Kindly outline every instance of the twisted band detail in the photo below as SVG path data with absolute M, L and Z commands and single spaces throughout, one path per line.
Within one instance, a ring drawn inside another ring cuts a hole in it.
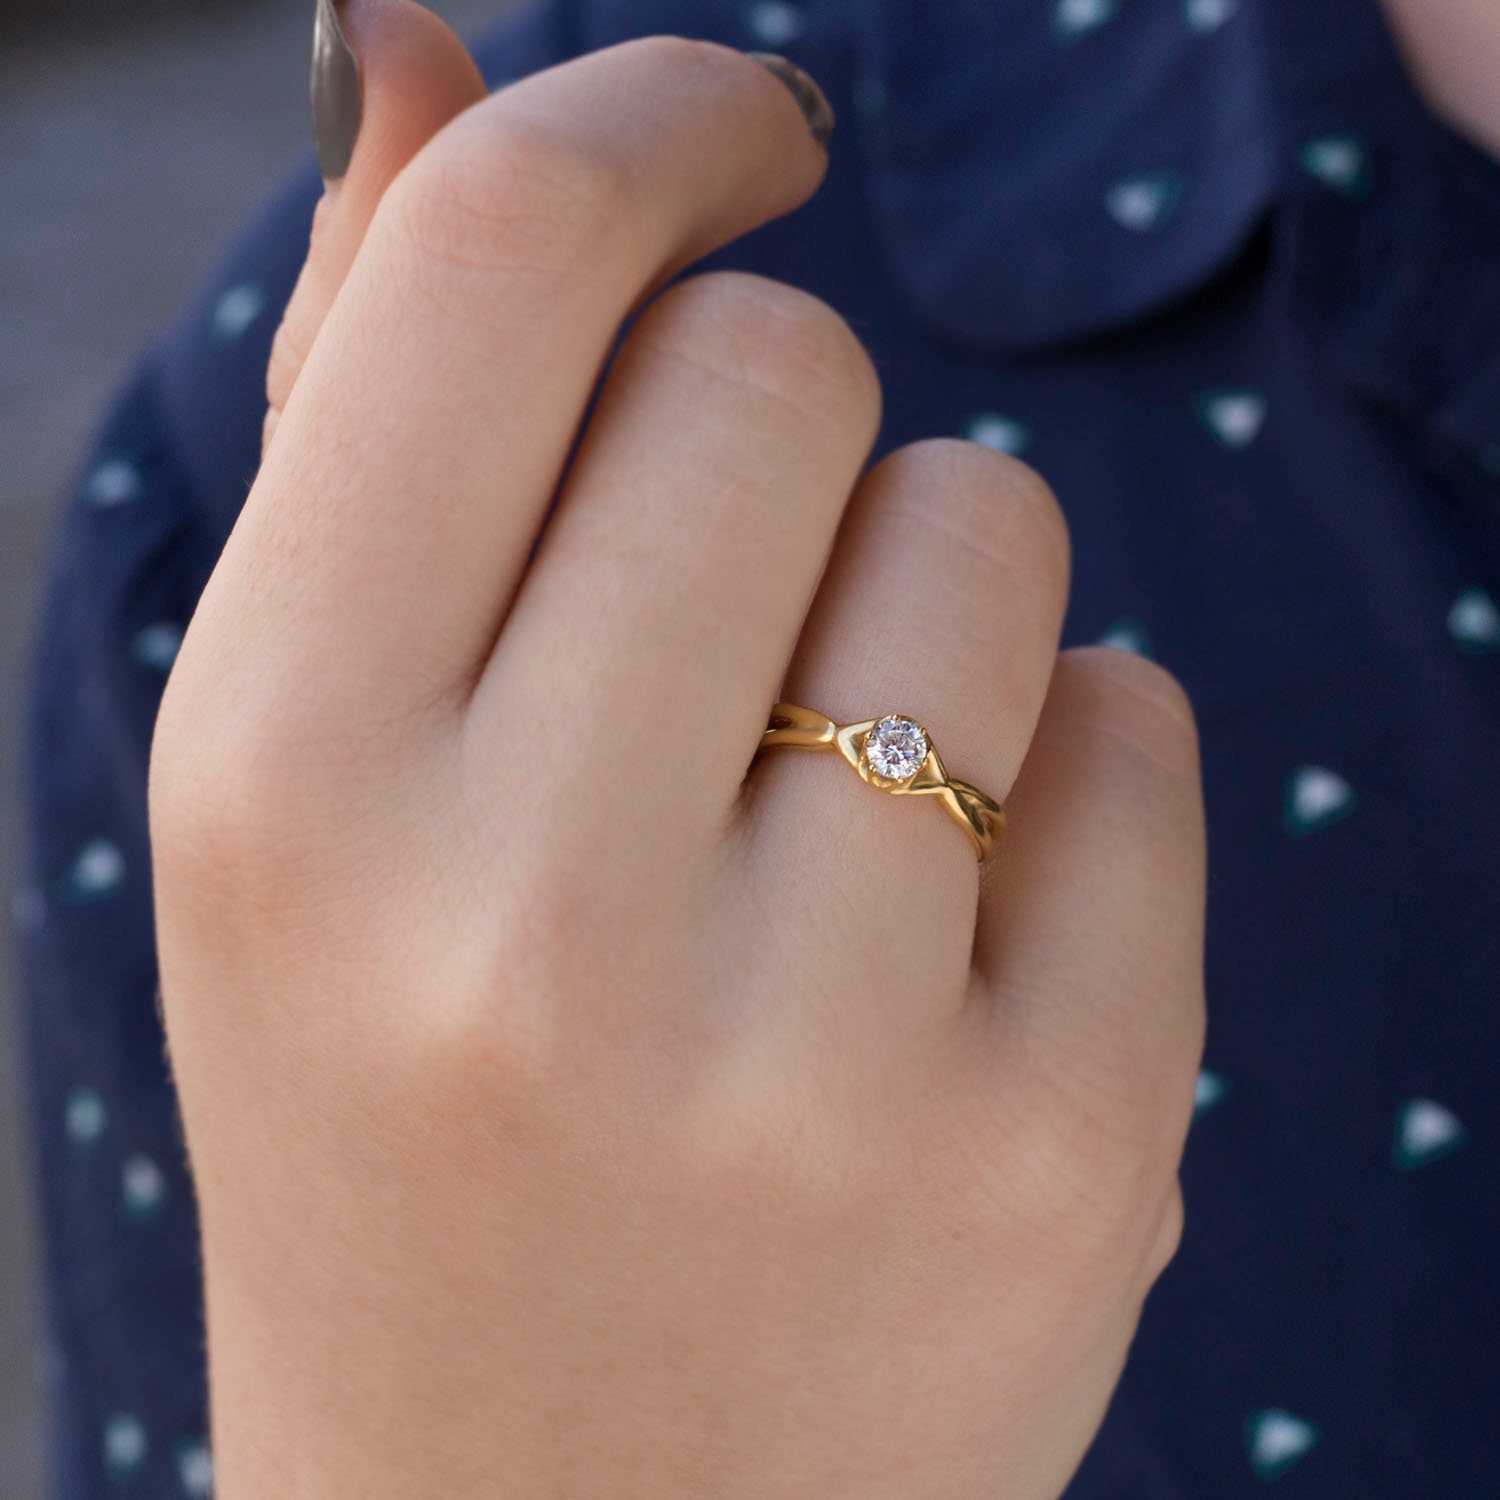
M 774 705 L 759 749 L 837 750 L 868 785 L 892 795 L 935 796 L 969 837 L 981 862 L 990 855 L 1004 824 L 1004 812 L 997 802 L 969 783 L 949 776 L 924 727 L 902 714 L 842 726 L 815 710 L 788 703 Z

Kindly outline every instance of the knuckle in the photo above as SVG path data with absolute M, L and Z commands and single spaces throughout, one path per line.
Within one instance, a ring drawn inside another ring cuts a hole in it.
M 953 1161 L 977 1166 L 985 1195 L 1007 1225 L 1019 1231 L 1051 1265 L 1088 1279 L 1144 1263 L 1156 1238 L 1165 1197 L 1177 1174 L 1186 1127 L 1180 1109 L 1153 1108 L 1145 1097 L 1126 1097 L 1118 1079 L 1109 1078 L 1102 1097 L 1075 1077 L 1059 1076 L 1055 1068 L 1032 1060 L 1007 1071 L 1004 1091 L 995 1090 L 992 1077 L 981 1077 L 975 1090 L 959 1089 L 947 1126 L 954 1140 Z
M 1021 1191 L 1035 1221 L 1082 1266 L 1139 1264 L 1158 1236 L 1162 1180 L 1176 1172 L 1181 1145 L 1143 1110 L 1105 1120 L 1074 1109 L 1053 1119 L 1048 1129 L 1031 1136 L 1030 1181 L 1023 1181 Z
M 1041 1155 L 1094 1195 L 1124 1192 L 1119 1205 L 1128 1210 L 1144 1191 L 1147 1203 L 1160 1201 L 1155 1186 L 1177 1169 L 1191 1121 L 1203 1038 L 1201 977 L 1152 965 L 1149 978 L 1136 980 L 1117 972 L 1119 1010 L 1032 1028 L 1027 1042 L 1026 1065 L 1012 1083 L 1041 1141 Z M 1155 1005 L 1161 1014 L 1149 1020 L 1144 1011 Z
M 525 881 L 508 888 L 495 928 L 491 963 L 496 986 L 518 996 L 558 993 L 572 988 L 580 971 L 586 975 L 595 952 L 600 925 L 597 908 L 591 909 L 592 881 L 572 878 L 565 865 L 544 861 L 529 865 Z
M 685 360 L 711 380 L 721 381 L 782 413 L 789 409 L 816 424 L 854 425 L 873 434 L 879 420 L 880 386 L 872 361 L 848 323 L 826 303 L 808 293 L 764 277 L 734 271 L 698 275 L 671 288 L 655 301 L 638 328 L 644 346 Z
M 201 733 L 184 737 L 173 730 L 170 714 L 162 712 L 153 741 L 148 776 L 148 810 L 154 859 L 175 869 L 186 863 L 197 876 L 209 871 L 246 873 L 264 863 L 270 851 L 286 846 L 305 809 L 298 806 L 299 768 L 285 755 L 270 751 L 244 733 L 215 731 L 211 744 Z
M 1075 680 L 1082 679 L 1093 704 L 1093 714 L 1119 739 L 1171 774 L 1197 780 L 1199 756 L 1197 721 L 1188 694 L 1173 675 L 1149 659 L 1128 651 L 1096 646 L 1076 648 L 1063 654 L 1062 661 Z
M 266 912 L 288 910 L 315 894 L 342 887 L 352 892 L 364 882 L 353 873 L 361 868 L 373 877 L 375 865 L 363 854 L 379 821 L 383 766 L 352 736 L 323 731 L 314 717 L 294 704 L 282 704 L 260 713 L 237 711 L 204 716 L 188 671 L 182 675 L 183 697 L 171 702 L 175 684 L 171 679 L 157 720 L 148 767 L 148 817 L 154 862 L 180 890 L 193 887 L 208 900 Z
M 1070 562 L 1069 534 L 1063 511 L 1051 489 L 1036 471 L 1014 458 L 973 442 L 952 438 L 936 438 L 913 443 L 888 455 L 876 469 L 878 491 L 899 496 L 900 508 L 915 513 L 922 524 L 940 528 L 997 571 L 1053 591 L 1066 588 Z
M 670 1053 L 677 980 L 650 956 L 631 955 L 631 936 L 645 929 L 650 920 L 636 905 L 623 912 L 618 891 L 570 862 L 532 859 L 496 893 L 483 895 L 486 930 L 478 944 L 465 946 L 459 980 L 445 989 L 449 999 L 443 1018 L 423 1017 L 420 1026 L 444 1039 L 437 1050 L 459 1074 L 479 1066 L 491 1092 L 554 1098 L 578 1089 L 621 1097 L 626 1082 L 619 1068 L 622 1047 L 642 1046 L 662 1066 Z M 599 975 L 610 974 L 609 995 L 600 996 Z
M 1160 1059 L 1122 1055 L 1123 1049 L 1098 1040 L 1078 1039 L 1067 1067 L 1058 1069 L 1044 1084 L 1052 1097 L 1043 1117 L 1050 1121 L 1050 1135 L 1059 1157 L 1077 1164 L 1081 1180 L 1102 1189 L 1122 1188 L 1131 1203 L 1144 1184 L 1169 1167 L 1175 1169 L 1181 1151 L 1191 1099 L 1191 1087 L 1178 1086 L 1175 1066 Z
M 411 950 L 393 939 L 395 914 L 403 907 L 403 874 L 397 861 L 372 838 L 379 809 L 364 799 L 330 810 L 328 797 L 311 796 L 306 781 L 284 762 L 242 750 L 185 771 L 180 762 L 153 763 L 149 820 L 155 899 L 191 931 L 234 954 L 248 983 L 258 973 L 313 980 L 369 971 L 400 983 Z
M 634 221 L 628 172 L 624 159 L 604 142 L 510 113 L 484 112 L 419 155 L 397 180 L 380 214 L 393 218 L 398 234 L 424 263 L 486 273 L 537 271 L 563 275 L 576 270 L 607 235 L 618 236 Z

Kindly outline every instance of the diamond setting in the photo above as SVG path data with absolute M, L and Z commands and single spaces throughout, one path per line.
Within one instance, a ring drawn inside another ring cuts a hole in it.
M 916 774 L 928 757 L 930 745 L 927 735 L 914 721 L 901 716 L 887 716 L 876 723 L 869 731 L 864 746 L 865 758 L 871 770 L 885 779 L 899 782 L 908 780 Z

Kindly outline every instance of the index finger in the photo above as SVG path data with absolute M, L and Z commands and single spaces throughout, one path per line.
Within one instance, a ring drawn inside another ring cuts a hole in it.
M 584 409 L 623 318 L 649 287 L 717 246 L 796 206 L 815 190 L 827 162 L 816 133 L 817 87 L 799 110 L 798 80 L 728 48 L 670 37 L 623 44 L 537 75 L 477 104 L 440 131 L 390 187 L 286 408 L 279 433 L 193 622 L 200 635 L 244 628 L 242 602 L 257 601 L 256 660 L 234 692 L 248 713 L 285 708 L 286 682 L 295 682 L 300 730 L 357 731 L 465 689 L 489 651 L 559 479 Z

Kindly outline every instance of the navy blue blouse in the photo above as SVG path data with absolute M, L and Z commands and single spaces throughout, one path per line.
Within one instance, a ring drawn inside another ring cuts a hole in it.
M 1202 715 L 1211 834 L 1208 1051 L 1185 1168 L 1187 1232 L 1180 1256 L 1152 1297 L 1117 1400 L 1072 1492 L 1080 1500 L 1221 1500 L 1258 1493 L 1368 1499 L 1492 1495 L 1500 1462 L 1500 1104 L 1494 1084 L 1500 1009 L 1500 168 L 1438 125 L 1416 99 L 1371 0 L 552 0 L 479 48 L 494 83 L 635 33 L 674 31 L 788 53 L 822 81 L 840 114 L 827 184 L 807 207 L 714 258 L 806 286 L 841 310 L 873 352 L 887 391 L 882 448 L 948 432 L 1026 456 L 1059 492 L 1075 535 L 1076 583 L 1066 636 L 1153 654 L 1183 678 Z M 57 533 L 28 699 L 30 877 L 17 892 L 46 1247 L 47 1370 L 58 1496 L 162 1499 L 210 1493 L 193 1206 L 157 1020 L 145 795 L 148 742 L 164 674 L 256 469 L 267 346 L 301 258 L 319 181 L 303 168 L 133 376 L 104 425 Z

